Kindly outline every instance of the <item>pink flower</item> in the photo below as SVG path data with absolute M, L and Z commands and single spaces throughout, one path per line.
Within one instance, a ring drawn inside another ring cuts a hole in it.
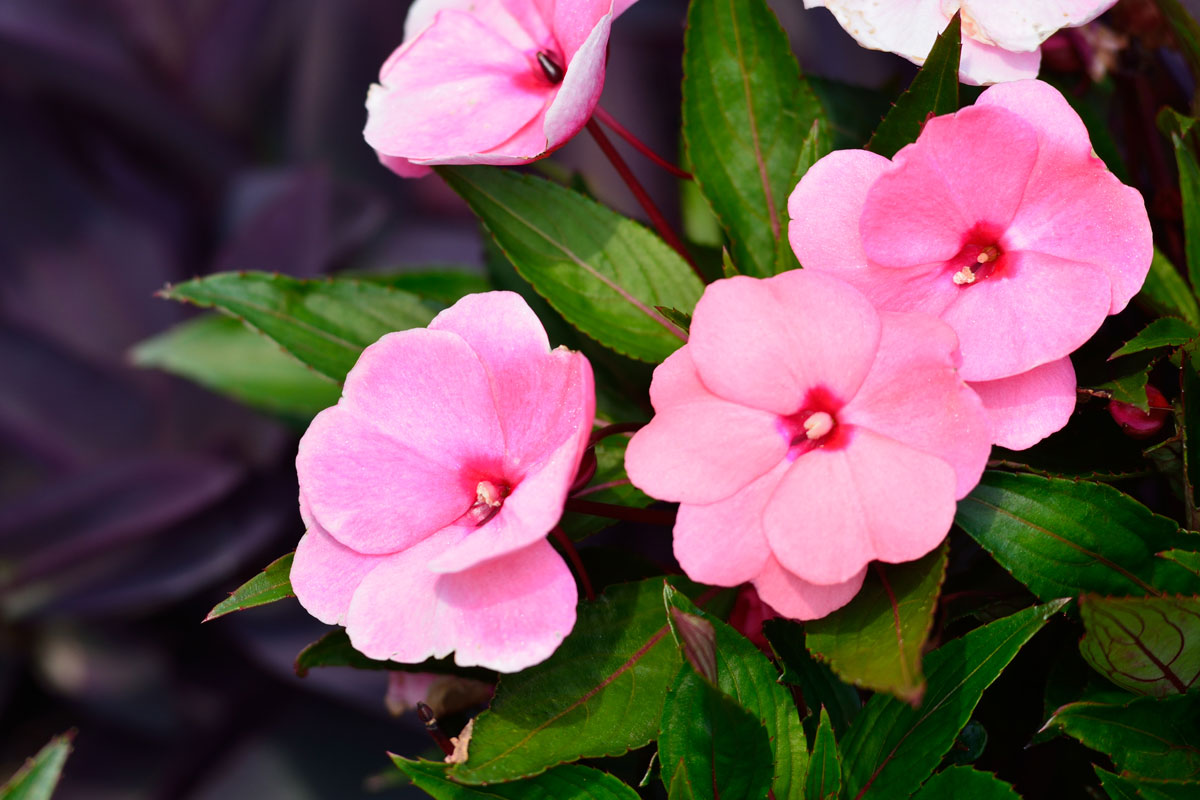
M 918 558 L 938 545 L 951 525 L 957 502 L 978 482 L 990 449 L 987 417 L 977 396 L 957 377 L 958 344 L 950 327 L 928 315 L 877 311 L 863 295 L 834 277 L 808 270 L 788 272 L 766 280 L 738 277 L 710 284 L 695 309 L 689 342 L 655 370 L 650 393 L 656 416 L 631 439 L 625 460 L 631 482 L 653 497 L 681 503 L 674 531 L 674 553 L 691 579 L 725 587 L 752 581 L 761 599 L 785 617 L 818 618 L 847 603 L 860 588 L 869 561 L 902 562 Z
M 587 123 L 603 88 L 606 49 L 612 22 L 633 0 L 419 0 L 410 7 L 403 43 L 382 66 L 379 83 L 371 88 L 367 99 L 368 119 L 364 135 L 384 164 L 403 177 L 417 177 L 427 173 L 431 164 L 517 164 L 530 162 L 561 146 Z
M 1121 311 L 1141 287 L 1152 259 L 1151 229 L 1141 194 L 1119 182 L 1093 153 L 1084 124 L 1055 89 L 1039 81 L 1021 81 L 986 89 L 973 107 L 929 121 L 916 142 L 900 150 L 892 161 L 866 151 L 837 151 L 818 162 L 799 183 L 789 200 L 791 246 L 806 269 L 830 271 L 853 284 L 884 310 L 934 313 L 955 328 L 962 348 L 962 376 L 978 392 L 991 413 L 996 444 L 1023 450 L 1065 425 L 1075 405 L 1075 377 L 1068 355 L 1093 335 L 1108 315 Z
M 806 8 L 824 7 L 830 10 L 844 29 L 866 48 L 893 52 L 919 64 L 923 63 L 936 38 L 958 11 L 962 16 L 962 42 L 960 77 L 963 82 L 978 85 L 1037 77 L 1040 64 L 1040 45 L 1058 29 L 1086 24 L 1115 4 L 1116 0 L 1025 0 L 1021 2 L 1006 2 L 1002 0 L 841 0 L 803 0 Z
M 308 528 L 297 549 L 290 579 L 301 604 L 322 622 L 344 624 L 354 646 L 368 657 L 414 663 L 456 651 L 456 663 L 514 672 L 547 658 L 574 625 L 577 593 L 570 571 L 545 538 L 558 520 L 592 428 L 595 401 L 591 367 L 584 356 L 561 348 L 551 351 L 542 325 L 520 296 L 506 291 L 467 296 L 436 317 L 429 327 L 388 334 L 366 349 L 347 377 L 340 403 L 318 414 L 301 440 L 297 460 L 301 513 Z
M 1110 414 L 1128 436 L 1135 438 L 1149 438 L 1162 429 L 1171 409 L 1171 405 L 1157 388 L 1148 384 L 1145 389 L 1149 412 L 1144 412 L 1136 406 L 1115 400 L 1111 400 L 1108 406 Z

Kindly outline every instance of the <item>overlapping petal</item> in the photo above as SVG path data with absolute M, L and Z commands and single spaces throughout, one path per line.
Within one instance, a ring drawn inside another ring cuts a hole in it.
M 977 393 L 988 413 L 991 422 L 993 441 L 1000 446 L 1013 450 L 1027 449 L 1066 425 L 1076 405 L 1077 393 L 1076 375 L 1069 356 L 1020 374 L 991 381 L 971 382 L 971 387 Z
M 783 567 L 805 581 L 822 585 L 838 584 L 850 580 L 871 560 L 901 562 L 916 559 L 930 551 L 945 537 L 955 514 L 956 480 L 954 469 L 943 460 L 863 428 L 855 428 L 844 448 L 816 449 L 797 459 L 781 480 L 764 513 L 763 525 L 773 553 Z
M 689 347 L 703 383 L 716 395 L 742 405 L 783 414 L 795 413 L 808 392 L 819 387 L 841 401 L 854 394 L 870 367 L 880 336 L 878 314 L 867 299 L 843 282 L 811 271 L 791 271 L 773 278 L 771 284 L 742 276 L 711 284 L 695 308 Z
M 861 589 L 867 570 L 865 566 L 855 575 L 840 584 L 822 585 L 810 583 L 783 568 L 772 556 L 752 582 L 761 599 L 781 615 L 800 620 L 818 619 L 847 604 Z
M 290 583 L 298 600 L 308 613 L 324 623 L 344 625 L 352 597 L 364 578 L 381 563 L 387 560 L 388 556 L 365 554 L 344 546 L 319 527 L 310 527 L 297 546 L 290 574 Z
M 369 657 L 413 663 L 455 652 L 455 662 L 462 666 L 484 665 L 505 672 L 517 671 L 549 657 L 574 625 L 577 596 L 574 580 L 563 561 L 545 540 L 508 555 L 450 575 L 430 572 L 425 565 L 442 547 L 441 534 L 387 558 L 366 576 L 353 596 L 347 616 L 347 631 L 354 647 Z

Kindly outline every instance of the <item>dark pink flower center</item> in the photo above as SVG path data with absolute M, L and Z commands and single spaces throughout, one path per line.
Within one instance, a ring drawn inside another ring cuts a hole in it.
M 472 524 L 476 527 L 482 526 L 494 517 L 500 510 L 503 505 L 504 500 L 512 491 L 511 487 L 503 482 L 496 483 L 489 480 L 482 480 L 477 484 L 475 501 L 463 516 L 462 521 L 466 524 Z
M 536 55 L 537 61 L 543 75 L 551 84 L 556 85 L 562 82 L 565 76 L 565 69 L 561 63 L 558 56 L 551 50 L 539 50 Z
M 946 267 L 954 284 L 964 288 L 975 284 L 992 276 L 1003 272 L 1003 260 L 1004 252 L 998 241 L 999 236 L 996 232 L 987 230 L 982 226 L 978 226 L 967 235 L 965 243 L 959 253 L 947 263 Z
M 787 460 L 792 461 L 805 453 L 818 448 L 840 448 L 846 444 L 845 430 L 838 423 L 837 412 L 842 405 L 824 388 L 818 388 L 809 392 L 799 410 L 789 415 L 779 417 L 777 423 L 780 433 L 788 443 Z

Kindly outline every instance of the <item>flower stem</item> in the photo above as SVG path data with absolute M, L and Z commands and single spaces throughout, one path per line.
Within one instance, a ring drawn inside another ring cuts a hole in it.
M 566 501 L 565 510 L 567 511 L 614 519 L 673 527 L 676 513 L 654 509 L 645 509 L 635 508 L 613 504 L 571 498 Z
M 621 486 L 629 485 L 631 482 L 628 478 L 624 478 L 597 484 L 585 487 L 573 493 L 572 497 L 581 497 Z
M 569 536 L 558 525 L 552 531 L 552 535 L 565 552 L 572 565 L 583 588 L 588 601 L 594 602 L 595 596 L 589 576 L 575 547 Z
M 694 176 L 658 155 L 632 133 L 617 121 L 614 117 L 598 105 L 593 112 L 596 119 L 626 141 L 640 153 L 654 163 L 675 177 L 685 180 L 693 180 Z
M 454 746 L 447 735 L 441 730 L 432 709 L 425 702 L 417 702 L 417 714 L 431 737 L 447 756 L 454 754 Z
M 600 441 L 610 436 L 626 433 L 632 433 L 644 427 L 645 423 L 637 422 L 629 422 L 625 423 L 614 423 L 598 429 L 592 432 L 588 442 L 588 447 L 593 447 Z
M 594 117 L 587 122 L 587 129 L 617 171 L 646 213 L 664 241 L 680 254 L 701 280 L 706 282 L 705 277 L 665 218 L 597 122 Z

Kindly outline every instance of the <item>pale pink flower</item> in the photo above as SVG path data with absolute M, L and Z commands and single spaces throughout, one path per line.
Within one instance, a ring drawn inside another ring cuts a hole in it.
M 695 309 L 689 341 L 655 370 L 650 392 L 656 415 L 629 443 L 625 462 L 631 482 L 651 496 L 679 503 L 673 550 L 685 572 L 694 580 L 726 587 L 752 581 L 762 600 L 784 616 L 800 619 L 818 618 L 847 603 L 860 588 L 869 561 L 903 562 L 920 557 L 941 543 L 951 525 L 957 501 L 971 490 L 983 472 L 990 446 L 988 419 L 978 398 L 957 376 L 958 348 L 952 329 L 929 315 L 877 311 L 863 295 L 837 278 L 804 269 L 761 280 L 741 276 L 710 284 Z
M 607 45 L 612 22 L 633 0 L 419 0 L 412 4 L 406 22 L 404 43 L 388 58 L 367 98 L 368 120 L 363 134 L 385 165 L 403 177 L 419 177 L 436 164 L 517 164 L 530 162 L 561 146 L 586 124 L 603 89 Z
M 939 316 L 957 332 L 963 355 L 961 373 L 990 409 L 996 444 L 1023 450 L 1065 425 L 1075 405 L 1075 376 L 1068 355 L 1095 334 L 1107 315 L 1121 311 L 1142 286 L 1152 259 L 1151 229 L 1141 194 L 1119 182 L 1092 151 L 1086 127 L 1057 90 L 1040 81 L 1024 81 L 989 87 L 972 107 L 928 121 L 917 141 L 899 151 L 892 161 L 867 151 L 836 151 L 812 166 L 789 199 L 791 245 L 806 269 L 829 271 L 853 284 L 883 310 L 922 311 Z
M 366 349 L 347 377 L 340 403 L 318 414 L 301 440 L 297 460 L 301 513 L 308 528 L 295 553 L 290 581 L 302 605 L 322 622 L 344 624 L 353 645 L 368 657 L 414 663 L 456 652 L 456 663 L 516 672 L 549 656 L 574 625 L 577 591 L 570 571 L 545 538 L 559 519 L 592 427 L 595 403 L 592 372 L 585 357 L 562 348 L 551 350 L 540 322 L 520 296 L 506 291 L 469 295 L 436 317 L 429 327 L 388 334 Z
M 1058 29 L 1086 24 L 1115 4 L 1116 0 L 803 0 L 806 8 L 824 7 L 830 10 L 838 21 L 863 47 L 896 53 L 918 64 L 923 63 L 939 34 L 957 11 L 962 14 L 962 43 L 960 75 L 963 82 L 979 85 L 1037 77 L 1040 64 L 1040 45 Z

